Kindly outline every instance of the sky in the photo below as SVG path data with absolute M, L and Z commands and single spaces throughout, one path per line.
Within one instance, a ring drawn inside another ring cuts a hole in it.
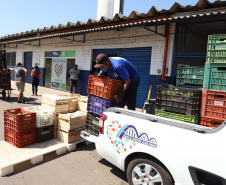
M 68 22 L 72 22 L 76 23 L 78 21 L 86 22 L 90 19 L 97 19 L 97 6 L 98 0 L 38 0 L 1 0 L 0 1 L 1 6 L 0 11 L 0 37 L 3 36 L 19 33 L 38 29 L 39 28 L 43 29 L 45 27 L 57 26 L 60 24 L 67 24 Z M 124 9 L 124 15 L 129 16 L 132 11 L 137 11 L 143 13 L 148 13 L 152 6 L 162 9 L 169 9 L 176 2 L 177 2 L 184 6 L 189 5 L 196 5 L 199 0 L 176 0 L 178 1 L 170 0 L 125 0 Z M 214 0 L 209 0 L 210 2 L 214 2 Z

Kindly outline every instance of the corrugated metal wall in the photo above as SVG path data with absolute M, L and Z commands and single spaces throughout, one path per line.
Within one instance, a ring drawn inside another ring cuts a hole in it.
M 137 107 L 138 107 L 142 108 L 145 100 L 147 99 L 150 85 L 149 81 L 150 75 L 151 55 L 152 48 L 123 48 L 121 49 L 102 49 L 94 50 L 93 53 L 95 55 L 102 53 L 109 55 L 118 54 L 118 56 L 126 59 L 130 61 L 138 71 L 140 75 L 140 84 L 138 89 L 137 100 Z

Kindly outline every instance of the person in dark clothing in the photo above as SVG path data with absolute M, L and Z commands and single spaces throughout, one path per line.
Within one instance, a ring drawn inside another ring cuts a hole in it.
M 33 92 L 32 96 L 35 96 L 33 95 L 37 96 L 38 86 L 40 81 L 39 78 L 41 77 L 41 73 L 38 67 L 39 66 L 35 66 L 33 70 L 31 72 L 31 76 L 33 77 L 32 84 L 32 94 Z
M 124 82 L 124 86 L 121 92 L 118 96 L 115 97 L 116 101 L 117 101 L 116 104 L 118 104 L 122 101 L 124 96 L 125 102 L 126 103 L 127 101 L 127 106 L 129 110 L 135 110 L 136 106 L 136 102 L 137 92 L 140 80 L 140 77 L 138 72 L 136 68 L 127 60 L 123 58 L 117 57 L 108 57 L 107 55 L 103 54 L 99 54 L 96 58 L 96 63 L 95 68 L 100 68 L 101 71 L 100 71 L 99 75 L 104 75 L 104 73 L 106 73 L 111 77 L 115 79 L 120 79 Z

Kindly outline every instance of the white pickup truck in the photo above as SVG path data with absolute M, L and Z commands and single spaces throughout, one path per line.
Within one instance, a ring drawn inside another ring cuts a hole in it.
M 146 184 L 153 185 L 193 185 L 226 185 L 226 146 L 222 145 L 226 139 L 226 133 L 225 122 L 217 128 L 213 129 L 180 121 L 137 112 L 119 108 L 109 108 L 104 111 L 99 121 L 100 131 L 99 136 L 95 136 L 86 131 L 81 132 L 81 136 L 87 140 L 95 143 L 98 154 L 119 168 L 127 173 L 127 178 L 130 185 Z

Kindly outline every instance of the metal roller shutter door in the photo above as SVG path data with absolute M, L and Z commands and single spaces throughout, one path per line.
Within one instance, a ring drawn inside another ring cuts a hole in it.
M 28 83 L 32 83 L 32 78 L 30 74 L 33 69 L 32 66 L 32 59 L 33 53 L 31 52 L 24 52 L 24 67 L 28 70 L 28 74 L 26 78 L 25 77 L 25 82 Z
M 94 50 L 93 51 L 93 55 L 97 55 L 102 53 L 108 55 L 115 55 L 113 54 L 118 55 L 119 51 L 119 49 L 96 49 Z
M 137 102 L 136 106 L 140 108 L 142 108 L 145 100 L 147 99 L 150 85 L 149 78 L 150 80 L 150 71 L 151 57 L 151 53 L 152 49 L 150 48 L 128 48 L 126 49 L 120 49 L 119 57 L 125 58 L 126 59 L 130 61 L 138 71 L 138 72 L 140 75 L 140 82 L 137 95 Z

